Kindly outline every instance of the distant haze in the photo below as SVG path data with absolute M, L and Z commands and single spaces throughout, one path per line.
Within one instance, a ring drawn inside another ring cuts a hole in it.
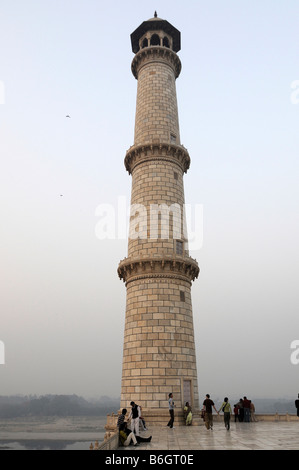
M 208 393 L 217 397 L 296 397 L 299 390 L 298 380 L 299 366 L 291 362 L 291 343 L 299 338 L 299 243 L 299 130 L 298 1 L 252 0 L 221 0 L 157 1 L 153 7 L 143 2 L 113 2 L 57 0 L 1 0 L 0 41 L 2 46 L 0 81 L 0 340 L 5 349 L 5 365 L 0 365 L 0 395 L 21 394 L 75 394 L 86 397 L 102 396 L 119 397 L 120 391 L 126 291 L 117 274 L 117 263 L 127 255 L 127 239 L 98 240 L 95 229 L 99 219 L 95 211 L 100 204 L 112 204 L 116 208 L 120 195 L 130 204 L 131 177 L 126 173 L 123 162 L 126 150 L 133 144 L 137 83 L 130 70 L 132 58 L 130 35 L 143 21 L 153 17 L 155 11 L 181 31 L 182 48 L 179 54 L 183 70 L 177 82 L 181 140 L 191 156 L 191 167 L 184 179 L 186 203 L 203 205 L 203 247 L 190 253 L 198 261 L 201 271 L 192 288 L 192 293 L 200 400 Z

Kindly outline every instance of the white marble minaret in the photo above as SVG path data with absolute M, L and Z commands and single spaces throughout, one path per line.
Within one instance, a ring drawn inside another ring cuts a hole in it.
M 127 257 L 118 266 L 119 277 L 125 282 L 127 293 L 123 356 L 121 407 L 128 407 L 132 400 L 140 404 L 148 419 L 161 414 L 161 409 L 168 413 L 167 403 L 168 394 L 172 392 L 178 410 L 182 409 L 184 402 L 190 401 L 194 410 L 199 408 L 198 386 L 191 295 L 191 284 L 198 277 L 199 271 L 197 262 L 189 256 L 186 236 L 184 232 L 184 188 L 183 177 L 189 168 L 190 158 L 186 149 L 181 145 L 176 90 L 176 81 L 181 71 L 181 62 L 177 54 L 180 49 L 180 32 L 168 22 L 159 18 L 155 14 L 154 18 L 144 22 L 131 34 L 132 49 L 135 54 L 132 63 L 132 73 L 138 81 L 134 144 L 126 153 L 125 166 L 132 179 L 131 206 L 131 226 Z

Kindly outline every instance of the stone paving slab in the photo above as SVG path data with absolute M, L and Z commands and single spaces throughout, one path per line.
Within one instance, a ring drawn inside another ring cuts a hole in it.
M 214 423 L 213 431 L 207 431 L 204 426 L 192 426 L 190 427 L 180 426 L 170 429 L 167 426 L 163 427 L 155 427 L 151 426 L 147 432 L 141 433 L 141 436 L 147 437 L 152 434 L 152 439 L 151 443 L 143 443 L 136 448 L 130 446 L 126 448 L 121 447 L 120 450 L 126 449 L 140 451 L 145 450 L 149 451 L 166 450 L 242 450 L 299 450 L 299 418 L 297 422 L 268 422 L 246 423 L 231 423 L 231 428 L 228 432 L 222 423 Z

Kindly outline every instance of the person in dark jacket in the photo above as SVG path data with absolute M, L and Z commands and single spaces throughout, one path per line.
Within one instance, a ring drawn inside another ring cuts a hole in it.
M 244 420 L 244 412 L 243 403 L 243 399 L 240 398 L 239 403 L 238 401 L 237 406 L 239 411 L 238 412 L 238 416 L 239 422 L 243 422 Z
M 206 397 L 203 403 L 203 407 L 205 414 L 204 412 L 205 418 L 205 423 L 207 430 L 213 430 L 213 411 L 212 409 L 213 407 L 217 414 L 219 414 L 215 406 L 214 402 L 210 399 L 210 395 L 206 393 Z
M 130 404 L 132 408 L 131 409 L 129 416 L 129 420 L 131 420 L 131 428 L 133 432 L 134 432 L 136 436 L 139 436 L 139 420 L 141 416 L 141 411 L 139 405 L 132 401 Z
M 249 401 L 245 395 L 243 399 L 244 418 L 244 422 L 250 422 L 250 406 L 251 402 L 250 399 Z
M 118 416 L 117 427 L 120 428 L 121 424 L 123 424 L 125 422 L 125 418 L 127 413 L 127 409 L 122 409 L 122 411 L 120 415 Z

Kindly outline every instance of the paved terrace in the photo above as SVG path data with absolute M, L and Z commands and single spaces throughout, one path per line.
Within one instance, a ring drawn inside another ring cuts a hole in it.
M 215 422 L 213 431 L 207 431 L 204 426 L 180 426 L 170 429 L 167 426 L 163 427 L 158 427 L 150 426 L 148 431 L 139 434 L 145 437 L 152 435 L 152 439 L 151 443 L 143 443 L 136 448 L 131 445 L 128 447 L 120 447 L 117 449 L 122 451 L 131 450 L 141 451 L 144 450 L 150 451 L 165 450 L 231 450 L 299 450 L 299 418 L 297 422 L 268 422 L 246 423 L 236 423 L 232 422 L 230 432 L 225 429 L 223 422 Z

